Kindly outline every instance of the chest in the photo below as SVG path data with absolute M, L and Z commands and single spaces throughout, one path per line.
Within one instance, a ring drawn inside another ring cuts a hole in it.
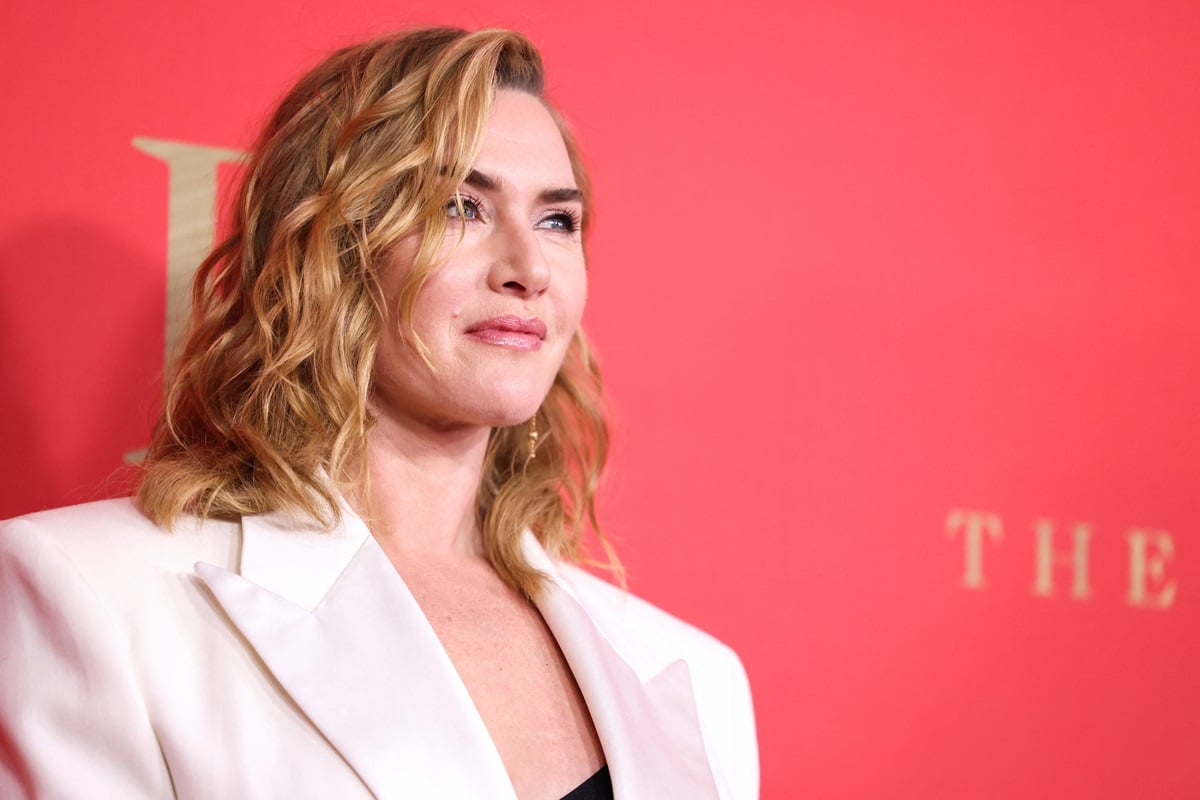
M 491 575 L 451 576 L 436 569 L 416 573 L 405 580 L 455 668 L 492 739 L 519 798 L 561 798 L 606 762 L 584 698 L 569 666 L 548 626 L 532 603 Z
M 257 564 L 287 563 L 290 573 L 298 569 L 295 552 L 267 561 L 247 546 L 242 554 L 249 576 L 201 563 L 183 583 L 196 595 L 190 608 L 221 631 L 221 644 L 179 656 L 178 670 L 157 664 L 147 671 L 165 677 L 155 722 L 169 764 L 178 759 L 197 762 L 197 786 L 216 786 L 211 774 L 218 761 L 222 775 L 245 758 L 245 779 L 229 774 L 222 796 L 279 796 L 250 791 L 255 775 L 263 788 L 298 785 L 296 796 L 360 797 L 363 787 L 376 797 L 508 798 L 560 798 L 605 762 L 610 764 L 617 797 L 715 797 L 694 696 L 718 697 L 717 691 L 693 689 L 687 664 L 681 661 L 641 678 L 611 645 L 607 635 L 646 630 L 645 620 L 612 619 L 608 607 L 555 586 L 533 606 L 522 597 L 430 571 L 400 581 L 389 557 L 369 541 L 346 562 L 327 564 L 327 556 L 307 563 L 332 577 L 304 582 L 324 587 L 319 594 L 266 578 Z M 157 654 L 177 651 L 166 643 L 182 637 L 189 624 L 174 617 L 185 603 L 138 604 L 160 609 L 174 620 L 145 637 Z M 232 730 L 260 744 L 230 760 L 212 757 L 213 742 L 226 742 Z M 230 688 L 252 685 L 264 695 L 230 701 Z M 189 708 L 205 711 L 194 720 L 179 709 L 181 688 Z M 176 781 L 179 796 L 216 796 L 188 791 Z M 710 729 L 721 732 L 730 726 L 724 716 Z M 332 787 L 334 778 L 356 785 Z

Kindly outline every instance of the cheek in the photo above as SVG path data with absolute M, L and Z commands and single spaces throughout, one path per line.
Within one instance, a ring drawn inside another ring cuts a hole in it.
M 561 273 L 563 277 L 561 287 L 560 306 L 564 327 L 569 327 L 573 330 L 580 323 L 586 303 L 588 288 L 587 271 L 581 260 Z
M 574 303 L 568 311 L 569 319 L 568 325 L 572 332 L 580 326 L 585 308 L 586 294 L 586 290 L 581 291 Z
M 426 338 L 444 336 L 452 329 L 455 321 L 470 307 L 473 288 L 467 277 L 453 269 L 451 265 L 443 265 L 429 275 L 416 297 L 412 311 L 412 319 L 415 332 L 430 345 L 434 343 Z

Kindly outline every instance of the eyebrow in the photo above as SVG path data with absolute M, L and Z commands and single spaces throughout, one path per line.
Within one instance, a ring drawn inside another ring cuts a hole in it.
M 545 203 L 584 202 L 584 196 L 582 191 L 574 187 L 564 187 L 544 190 L 538 194 L 538 200 Z M 472 170 L 464 180 L 465 184 L 483 191 L 494 192 L 500 190 L 501 180 L 476 170 Z

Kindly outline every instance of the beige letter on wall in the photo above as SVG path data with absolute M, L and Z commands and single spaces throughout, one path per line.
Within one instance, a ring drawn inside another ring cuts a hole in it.
M 1173 539 L 1168 532 L 1143 529 L 1131 529 L 1128 534 L 1130 546 L 1130 584 L 1128 601 L 1131 606 L 1148 609 L 1165 610 L 1171 607 L 1175 598 L 1177 587 L 1174 581 L 1164 582 L 1165 564 L 1174 557 Z M 1149 583 L 1155 584 L 1153 595 Z
M 978 590 L 986 586 L 983 571 L 983 547 L 985 535 L 993 540 L 1000 541 L 1003 535 L 1001 519 L 995 514 L 985 511 L 956 509 L 950 511 L 947 517 L 945 529 L 947 534 L 952 538 L 959 530 L 963 530 L 964 542 L 964 565 L 963 584 L 965 588 Z
M 193 275 L 212 247 L 215 234 L 215 209 L 217 193 L 217 172 L 219 163 L 239 161 L 244 154 L 235 150 L 175 141 L 135 137 L 132 143 L 135 148 L 165 162 L 168 168 L 167 285 L 165 331 L 165 364 L 169 364 L 188 312 L 189 290 Z
M 1073 547 L 1071 552 L 1055 552 L 1053 548 L 1054 523 L 1047 519 L 1035 520 L 1035 580 L 1033 586 L 1033 595 L 1041 597 L 1052 597 L 1054 592 L 1053 573 L 1055 565 L 1068 567 L 1072 570 L 1073 578 L 1071 596 L 1073 600 L 1085 600 L 1089 595 L 1089 582 L 1088 577 L 1090 528 L 1085 524 L 1077 524 L 1073 531 Z

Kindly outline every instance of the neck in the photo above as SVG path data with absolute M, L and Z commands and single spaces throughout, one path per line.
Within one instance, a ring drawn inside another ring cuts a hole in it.
M 368 521 L 374 536 L 392 558 L 478 558 L 483 550 L 475 519 L 475 506 L 490 430 L 478 426 L 449 429 L 437 429 L 380 415 L 377 423 L 368 435 L 366 456 L 370 479 L 369 497 L 355 497 L 351 503 Z

